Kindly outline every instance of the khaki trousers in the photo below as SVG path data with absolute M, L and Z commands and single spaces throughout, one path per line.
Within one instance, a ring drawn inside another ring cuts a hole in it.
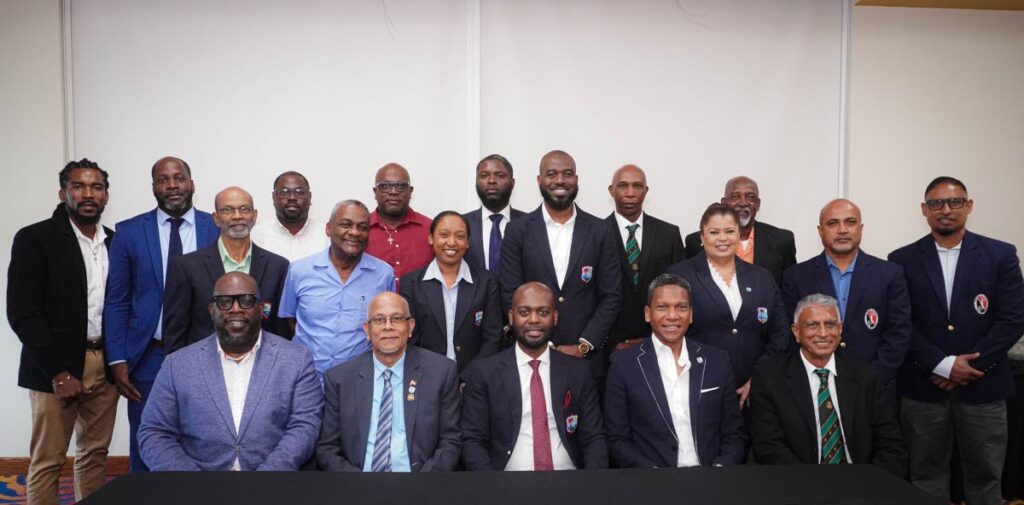
M 119 396 L 115 386 L 105 381 L 103 350 L 86 350 L 84 371 L 82 380 L 85 393 L 65 408 L 53 393 L 30 391 L 30 399 L 32 415 L 32 430 L 30 446 L 30 462 L 27 481 L 27 497 L 29 505 L 56 505 L 58 501 L 58 481 L 61 468 L 65 462 L 72 434 L 76 436 L 77 448 L 74 472 L 76 501 L 82 499 L 103 485 L 106 478 L 106 458 L 115 422 L 116 410 Z

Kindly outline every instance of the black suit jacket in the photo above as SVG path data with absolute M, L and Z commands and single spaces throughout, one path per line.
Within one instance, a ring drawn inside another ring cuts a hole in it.
M 478 209 L 462 214 L 469 224 L 470 240 L 470 246 L 467 251 L 464 258 L 470 265 L 478 269 L 486 270 L 487 267 L 484 262 L 483 245 L 485 240 L 489 241 L 490 237 L 484 237 L 482 230 L 482 209 Z M 518 209 L 510 208 L 510 214 L 509 223 L 528 214 Z M 498 273 L 494 271 L 494 275 L 497 279 Z M 507 232 L 507 222 L 506 227 Z
M 785 355 L 776 357 L 758 366 L 754 373 L 750 394 L 751 402 L 751 431 L 755 459 L 762 464 L 818 464 L 818 429 L 814 414 L 816 403 L 811 394 L 808 375 L 799 354 L 799 349 Z M 836 355 L 836 392 L 842 429 L 851 462 L 877 465 L 901 477 L 905 475 L 908 453 L 892 410 L 891 396 L 885 393 L 881 378 L 871 365 Z
M 215 282 L 225 273 L 218 247 L 218 240 L 210 246 L 169 260 L 165 289 L 162 332 L 165 349 L 172 352 L 210 336 L 214 330 L 208 307 L 211 299 Z M 257 303 L 264 305 L 262 329 L 290 339 L 291 333 L 286 321 L 277 317 L 278 306 L 289 264 L 285 258 L 265 250 L 252 243 L 252 255 L 249 273 L 258 283 L 260 299 Z
M 84 367 L 88 305 L 86 272 L 83 256 L 64 204 L 59 204 L 49 219 L 25 227 L 18 231 L 13 240 L 10 265 L 8 270 L 7 313 L 9 324 L 23 344 L 17 385 L 32 390 L 53 393 L 52 380 L 57 373 L 65 370 L 81 380 Z M 114 232 L 104 226 L 106 236 L 105 245 L 109 248 Z
M 460 280 L 456 304 L 454 331 L 455 356 L 460 374 L 474 358 L 488 356 L 499 351 L 502 327 L 502 313 L 499 296 L 497 277 L 486 270 L 479 269 L 469 265 L 472 284 Z M 441 282 L 437 280 L 423 280 L 429 266 L 404 274 L 399 283 L 399 292 L 409 303 L 411 316 L 416 320 L 411 343 L 444 356 L 448 350 L 445 309 Z
M 632 271 L 629 266 L 624 243 L 621 237 L 628 236 L 626 230 L 619 229 L 614 212 L 605 219 L 614 230 L 620 259 L 622 304 L 617 318 L 610 331 L 606 349 L 609 355 L 615 346 L 628 338 L 633 339 L 645 338 L 651 335 L 650 325 L 644 320 L 644 309 L 648 286 L 655 277 L 665 272 L 671 265 L 683 260 L 685 256 L 684 248 L 679 228 L 671 224 L 644 213 L 641 225 L 642 235 L 642 242 L 638 261 L 640 277 L 639 285 L 634 286 L 632 282 Z
M 494 355 L 474 361 L 468 371 L 463 396 L 461 423 L 463 435 L 463 461 L 467 470 L 504 470 L 515 446 L 520 430 L 523 402 L 514 346 Z M 608 454 L 602 417 L 595 383 L 584 360 L 551 350 L 550 383 L 546 385 L 550 392 L 552 413 L 562 442 L 577 469 L 608 468 Z M 572 415 L 577 415 L 577 428 L 571 433 L 567 431 L 566 420 Z
M 755 221 L 754 228 L 755 239 L 754 250 L 754 264 L 766 269 L 771 273 L 777 284 L 781 283 L 783 271 L 796 263 L 795 240 L 792 232 L 760 221 Z M 693 257 L 704 250 L 699 230 L 686 236 L 685 243 L 687 257 Z

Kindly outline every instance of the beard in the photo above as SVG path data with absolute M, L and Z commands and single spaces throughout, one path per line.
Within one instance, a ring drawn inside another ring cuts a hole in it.
M 530 349 L 540 349 L 547 345 L 551 337 L 554 330 L 551 327 L 540 339 L 531 339 L 525 336 L 525 331 L 519 328 L 513 327 L 513 333 L 517 342 Z
M 255 344 L 260 332 L 260 322 L 259 318 L 252 318 L 244 330 L 234 333 L 224 326 L 223 318 L 219 318 L 215 325 L 218 340 L 222 347 L 235 349 L 249 347 Z
M 91 226 L 98 223 L 105 208 L 105 206 L 96 201 L 97 211 L 95 215 L 84 215 L 80 213 L 79 208 L 80 204 L 76 204 L 69 198 L 65 200 L 65 208 L 69 216 L 77 223 L 81 225 Z
M 501 192 L 494 196 L 490 196 L 478 185 L 476 188 L 477 195 L 486 208 L 492 211 L 499 211 L 508 205 L 511 197 L 512 189 L 511 187 L 506 190 Z
M 249 237 L 252 227 L 252 225 L 248 223 L 244 223 L 244 231 L 240 226 L 242 225 L 234 225 L 228 224 L 226 230 L 228 236 L 234 239 L 243 239 Z
M 193 192 L 184 193 L 184 198 L 178 204 L 171 204 L 167 203 L 166 198 L 161 198 L 157 197 L 158 208 L 169 215 L 179 217 L 192 208 L 193 202 Z
M 560 200 L 544 188 L 540 188 L 541 194 L 545 203 L 551 208 L 558 211 L 562 211 L 568 209 L 573 203 L 578 193 L 579 188 L 577 186 L 573 188 L 572 192 L 567 195 Z

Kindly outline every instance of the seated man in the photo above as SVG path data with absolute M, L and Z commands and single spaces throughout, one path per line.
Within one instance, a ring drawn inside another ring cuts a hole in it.
M 754 456 L 760 464 L 818 464 L 867 463 L 879 466 L 901 477 L 905 477 L 908 454 L 893 413 L 890 398 L 885 392 L 881 377 L 872 366 L 852 358 L 834 355 L 843 333 L 836 299 L 823 294 L 810 294 L 797 304 L 791 329 L 800 347 L 798 351 L 769 359 L 755 369 L 751 392 L 751 430 Z
M 540 282 L 529 282 L 519 287 L 513 295 L 509 318 L 516 345 L 500 353 L 476 360 L 467 368 L 462 410 L 463 460 L 467 470 L 562 470 L 582 468 L 608 468 L 607 447 L 595 383 L 586 360 L 550 350 L 549 343 L 558 319 L 553 291 Z
M 605 423 L 612 462 L 619 467 L 659 467 L 718 466 L 742 463 L 745 450 L 745 440 L 732 369 L 725 351 L 684 338 L 692 318 L 689 282 L 675 274 L 661 274 L 650 283 L 644 312 L 645 320 L 651 325 L 653 337 L 642 339 L 639 344 L 613 354 L 605 394 Z
M 260 329 L 261 310 L 255 278 L 240 272 L 232 272 L 221 276 L 215 284 L 209 308 L 215 330 L 214 334 L 167 357 L 155 380 L 151 395 L 144 409 L 138 434 L 141 456 L 150 469 L 156 471 L 258 470 L 279 471 L 296 470 L 312 456 L 320 426 L 320 416 L 323 400 L 320 384 L 309 352 L 304 347 Z
M 455 362 L 431 351 L 407 345 L 415 324 L 406 301 L 401 295 L 384 291 L 370 301 L 364 328 L 373 350 L 335 367 L 324 375 L 325 401 L 322 430 L 316 448 L 317 461 L 322 469 L 334 471 L 369 472 L 421 472 L 454 470 L 459 460 L 460 449 L 458 372 Z

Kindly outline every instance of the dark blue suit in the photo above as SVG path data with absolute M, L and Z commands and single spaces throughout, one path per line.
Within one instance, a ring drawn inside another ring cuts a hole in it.
M 606 384 L 604 417 L 612 463 L 619 467 L 676 467 L 678 442 L 654 346 L 649 337 L 638 345 L 613 354 Z M 689 409 L 690 423 L 699 461 L 702 466 L 741 464 L 744 456 L 745 438 L 733 374 L 728 356 L 724 351 L 686 339 L 685 343 L 692 368 L 689 372 Z
M 853 356 L 863 362 L 872 364 L 882 377 L 885 388 L 892 391 L 897 371 L 902 364 L 910 343 L 910 301 L 902 267 L 870 255 L 862 250 L 858 254 L 852 275 L 843 327 L 842 337 L 845 347 L 836 350 L 839 355 Z M 808 295 L 818 293 L 836 297 L 835 289 L 824 253 L 789 268 L 783 274 L 782 293 L 787 315 L 791 324 L 796 306 L 800 299 Z M 877 319 L 868 317 L 871 310 L 877 315 Z
M 164 283 L 163 259 L 166 253 L 161 250 L 157 213 L 155 209 L 116 224 L 117 234 L 110 247 L 109 256 L 108 285 L 106 291 L 104 312 L 105 356 L 108 363 L 126 360 L 130 379 L 143 398 L 138 402 L 127 402 L 130 433 L 130 451 L 132 472 L 146 469 L 139 455 L 137 437 L 143 408 L 163 359 L 163 350 L 154 348 L 147 352 L 158 324 L 163 305 Z M 215 241 L 220 234 L 210 214 L 195 209 L 195 240 L 197 249 L 202 249 Z
M 465 254 L 464 259 L 472 266 L 477 269 L 488 269 L 484 262 L 483 245 L 485 241 L 490 241 L 490 236 L 484 238 L 482 228 L 482 209 L 477 209 L 466 213 L 462 215 L 469 222 L 470 242 L 470 246 Z M 510 214 L 509 223 L 528 214 L 515 208 L 510 208 Z M 506 222 L 506 234 L 508 224 Z M 493 274 L 497 277 L 497 271 Z

